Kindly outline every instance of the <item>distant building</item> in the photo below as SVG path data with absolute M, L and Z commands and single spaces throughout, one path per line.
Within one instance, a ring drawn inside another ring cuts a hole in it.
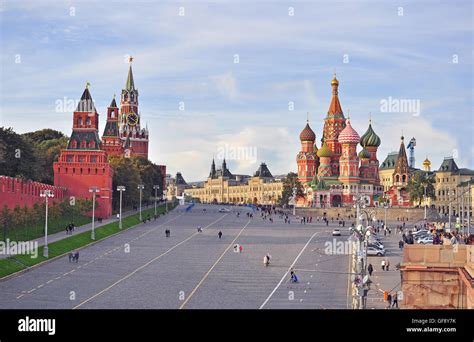
M 168 182 L 167 183 L 167 198 L 168 200 L 172 200 L 179 196 L 182 196 L 185 189 L 189 186 L 184 179 L 181 173 L 182 172 L 177 172 L 175 178 L 170 178 Z
M 216 169 L 215 163 L 213 159 L 208 179 L 207 178 L 202 187 L 185 188 L 184 192 L 203 203 L 223 203 L 246 204 L 276 204 L 281 200 L 283 189 L 283 184 L 280 180 L 276 180 L 273 176 L 265 163 L 261 163 L 258 169 L 253 176 L 243 175 L 233 175 L 227 167 L 225 160 L 224 160 L 220 169 Z
M 470 212 L 470 217 L 472 217 L 473 199 L 474 171 L 466 168 L 459 168 L 452 157 L 446 157 L 437 171 L 435 171 L 435 193 L 436 197 L 433 203 L 440 215 L 445 216 L 449 215 L 449 208 L 451 202 L 451 215 L 454 216 L 461 217 L 461 211 L 466 219 L 467 217 L 468 208 Z

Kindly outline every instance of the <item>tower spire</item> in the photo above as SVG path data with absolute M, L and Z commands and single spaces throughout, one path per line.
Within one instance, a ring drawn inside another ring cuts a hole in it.
M 131 90 L 135 90 L 133 75 L 132 68 L 132 64 L 134 57 L 130 56 L 129 59 L 129 70 L 127 79 L 125 89 L 131 91 Z

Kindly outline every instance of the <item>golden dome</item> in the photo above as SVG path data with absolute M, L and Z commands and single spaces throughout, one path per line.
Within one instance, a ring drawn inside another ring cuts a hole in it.
M 427 157 L 423 162 L 423 165 L 426 166 L 430 166 L 431 164 L 431 163 L 428 159 Z
M 331 85 L 334 86 L 338 86 L 339 84 L 339 83 L 335 75 L 334 76 L 334 77 L 332 81 L 331 80 Z

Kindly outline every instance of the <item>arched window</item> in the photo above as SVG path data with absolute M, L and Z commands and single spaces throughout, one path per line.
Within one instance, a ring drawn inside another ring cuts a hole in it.
M 86 126 L 90 126 L 91 125 L 91 121 L 89 117 L 87 117 L 86 120 Z
M 396 175 L 396 182 L 398 183 L 400 180 L 400 176 L 398 175 Z
M 89 148 L 95 148 L 95 141 L 90 141 L 89 144 Z
M 406 182 L 406 175 L 402 175 L 402 182 Z
M 81 127 L 82 125 L 82 119 L 83 118 L 79 117 L 77 119 L 77 126 Z

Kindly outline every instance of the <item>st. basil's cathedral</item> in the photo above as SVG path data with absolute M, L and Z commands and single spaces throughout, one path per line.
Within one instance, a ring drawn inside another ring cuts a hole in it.
M 297 155 L 298 179 L 304 189 L 304 196 L 297 198 L 297 205 L 302 206 L 319 208 L 344 206 L 353 202 L 356 195 L 365 197 L 368 205 L 378 205 L 382 199 L 383 191 L 379 177 L 379 162 L 377 158 L 377 150 L 381 143 L 381 139 L 374 131 L 370 121 L 367 131 L 360 137 L 351 124 L 349 118 L 345 118 L 338 96 L 338 89 L 339 83 L 335 76 L 331 82 L 332 90 L 332 97 L 328 112 L 324 122 L 323 134 L 320 149 L 316 145 L 316 135 L 310 126 L 308 121 L 305 127 L 300 134 L 301 150 Z M 360 143 L 362 150 L 357 154 L 357 147 Z

